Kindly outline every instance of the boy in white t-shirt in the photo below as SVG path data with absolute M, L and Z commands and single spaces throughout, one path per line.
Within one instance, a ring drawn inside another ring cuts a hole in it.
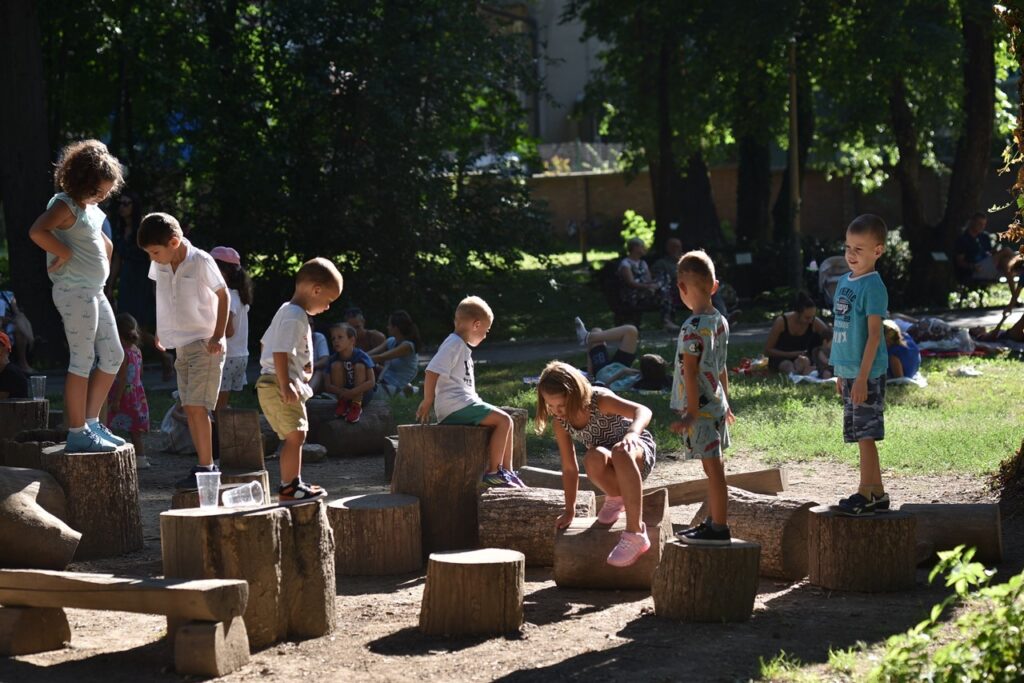
M 454 321 L 454 332 L 446 338 L 426 368 L 424 386 L 424 397 L 417 410 L 417 418 L 422 423 L 428 422 L 432 407 L 439 423 L 449 425 L 477 425 L 490 427 L 488 467 L 481 480 L 481 487 L 526 487 L 512 468 L 512 418 L 502 410 L 484 402 L 476 392 L 472 351 L 487 335 L 494 319 L 493 311 L 481 297 L 471 296 L 462 300 L 456 309 Z
M 324 312 L 340 296 L 343 285 L 342 277 L 335 265 L 326 259 L 318 257 L 304 263 L 297 273 L 293 298 L 278 309 L 261 341 L 260 374 L 256 387 L 259 403 L 269 423 L 283 442 L 280 455 L 281 484 L 279 490 L 279 501 L 307 500 L 327 495 L 322 487 L 303 482 L 301 478 L 301 457 L 308 426 L 305 402 L 314 394 L 309 384 L 313 371 L 313 354 L 312 333 L 308 317 Z
M 152 259 L 149 276 L 156 284 L 157 324 L 157 348 L 176 348 L 175 366 L 181 405 L 188 420 L 189 429 L 197 454 L 198 463 L 185 478 L 176 482 L 176 489 L 197 489 L 195 473 L 219 470 L 213 461 L 212 426 L 209 413 L 216 408 L 225 358 L 225 336 L 229 306 L 229 295 L 225 281 L 213 258 L 205 251 L 196 248 L 184 237 L 177 219 L 165 213 L 151 213 L 143 218 L 137 232 L 137 243 Z

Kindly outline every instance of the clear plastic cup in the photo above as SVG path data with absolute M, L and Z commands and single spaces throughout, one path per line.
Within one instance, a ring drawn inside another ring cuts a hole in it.
M 46 391 L 47 377 L 44 375 L 32 375 L 30 378 L 30 390 L 32 399 L 37 400 L 41 400 L 46 398 Z
M 222 497 L 223 506 L 228 507 L 255 506 L 264 504 L 264 493 L 262 487 L 259 482 L 254 481 L 244 485 L 235 487 L 225 491 Z
M 221 472 L 199 472 L 195 474 L 197 481 L 200 507 L 216 507 L 218 504 L 218 496 L 220 484 Z

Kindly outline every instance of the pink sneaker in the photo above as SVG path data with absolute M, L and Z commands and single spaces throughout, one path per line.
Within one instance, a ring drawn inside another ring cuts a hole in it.
M 624 503 L 622 497 L 607 496 L 603 505 L 597 516 L 598 523 L 610 525 L 615 523 L 620 517 L 624 509 Z
M 609 555 L 607 559 L 608 564 L 617 567 L 628 567 L 635 563 L 639 557 L 649 549 L 651 545 L 646 531 L 646 527 L 642 526 L 641 533 L 622 532 L 618 543 Z

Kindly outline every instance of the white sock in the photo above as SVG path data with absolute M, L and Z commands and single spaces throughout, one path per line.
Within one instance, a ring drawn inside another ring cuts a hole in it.
M 85 421 L 86 425 L 90 426 L 98 423 L 99 421 L 98 417 L 93 417 L 95 418 L 87 418 Z
M 81 433 L 87 431 L 87 426 L 81 426 L 83 427 L 75 428 L 69 428 L 68 432 L 73 433 Z

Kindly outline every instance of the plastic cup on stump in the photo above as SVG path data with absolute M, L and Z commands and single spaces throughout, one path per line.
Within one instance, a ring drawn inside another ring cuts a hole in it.
M 199 472 L 195 474 L 197 481 L 200 507 L 217 507 L 221 472 Z

